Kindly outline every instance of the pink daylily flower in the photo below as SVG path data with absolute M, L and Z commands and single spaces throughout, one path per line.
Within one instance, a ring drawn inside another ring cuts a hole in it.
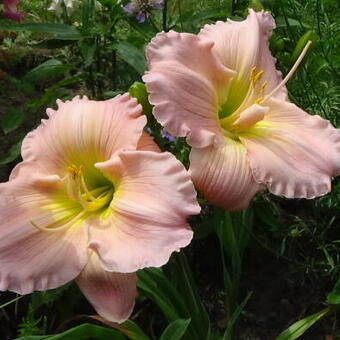
M 136 294 L 136 270 L 151 266 L 161 266 L 167 262 L 172 252 L 178 251 L 190 243 L 193 233 L 186 220 L 189 215 L 198 214 L 200 209 L 196 200 L 196 192 L 183 165 L 169 153 L 162 153 L 149 135 L 142 131 L 147 119 L 141 115 L 141 106 L 126 93 L 111 100 L 98 102 L 78 97 L 66 102 L 58 101 L 58 110 L 47 109 L 49 120 L 43 120 L 41 125 L 24 139 L 22 147 L 23 161 L 14 168 L 8 182 L 0 184 L 0 290 L 10 290 L 24 295 L 35 290 L 53 289 L 75 279 L 81 290 L 100 315 L 111 321 L 122 322 L 131 314 Z
M 19 4 L 19 0 L 2 0 L 4 6 L 4 10 L 3 15 L 7 18 L 14 21 L 21 22 L 24 18 L 24 13 L 20 12 L 19 12 L 17 8 Z
M 190 156 L 190 173 L 196 187 L 212 202 L 228 210 L 243 210 L 257 191 L 267 188 L 272 193 L 290 198 L 312 198 L 329 192 L 331 187 L 331 178 L 340 174 L 340 133 L 327 121 L 318 116 L 309 115 L 288 100 L 285 85 L 308 49 L 305 49 L 297 62 L 284 80 L 275 67 L 275 60 L 272 56 L 268 47 L 268 39 L 276 24 L 269 13 L 250 10 L 247 19 L 241 22 L 227 21 L 205 26 L 198 35 L 173 32 L 158 34 L 147 47 L 147 55 L 149 70 L 143 77 L 150 94 L 150 101 L 154 106 L 153 114 L 156 118 L 170 134 L 186 138 L 192 148 Z

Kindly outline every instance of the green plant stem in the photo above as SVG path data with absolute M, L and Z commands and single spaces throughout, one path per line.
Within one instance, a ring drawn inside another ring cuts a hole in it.
M 225 300 L 228 322 L 228 339 L 233 339 L 233 335 L 235 330 L 240 313 L 235 313 L 240 307 L 238 303 L 239 288 L 242 271 L 242 263 L 244 250 L 248 242 L 251 229 L 249 223 L 245 217 L 247 216 L 251 216 L 251 214 L 247 215 L 245 212 L 241 213 L 230 213 L 219 208 L 215 209 L 214 219 L 215 229 L 219 240 L 222 262 L 222 266 L 225 289 Z
M 182 16 L 181 1 L 182 0 L 177 0 L 178 11 L 179 15 L 181 29 L 183 32 L 183 27 Z
M 92 65 L 89 66 L 89 70 L 88 77 L 87 86 L 91 93 L 91 95 L 93 99 L 96 98 L 95 81 L 93 73 L 93 69 Z
M 162 23 L 163 31 L 166 32 L 168 31 L 167 26 L 167 0 L 164 0 L 163 6 L 162 17 Z

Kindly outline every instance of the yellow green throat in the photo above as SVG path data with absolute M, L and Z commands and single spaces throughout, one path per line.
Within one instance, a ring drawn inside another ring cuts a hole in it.
M 77 225 L 92 215 L 104 212 L 110 207 L 114 194 L 114 185 L 106 179 L 104 175 L 98 175 L 96 179 L 92 175 L 91 180 L 92 184 L 90 188 L 86 180 L 86 170 L 84 166 L 71 165 L 67 168 L 65 176 L 62 181 L 65 188 L 66 194 L 56 196 L 55 201 L 46 207 L 53 216 L 54 221 L 42 225 L 34 221 L 30 220 L 30 223 L 39 230 L 50 231 L 56 231 Z

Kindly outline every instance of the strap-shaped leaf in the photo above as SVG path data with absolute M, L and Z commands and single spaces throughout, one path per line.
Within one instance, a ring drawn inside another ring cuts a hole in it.
M 28 23 L 24 24 L 0 24 L 0 30 L 13 31 L 27 31 L 45 33 L 54 35 L 56 39 L 65 40 L 78 40 L 82 38 L 81 34 L 75 27 L 68 25 L 64 24 L 52 23 Z
M 162 334 L 159 340 L 178 340 L 182 339 L 183 335 L 185 334 L 186 330 L 190 323 L 191 319 L 178 319 L 180 320 L 176 320 L 167 326 L 167 327 Z
M 319 312 L 311 315 L 303 319 L 296 322 L 289 327 L 281 333 L 280 334 L 275 340 L 294 340 L 298 338 L 302 335 L 312 326 L 319 320 L 328 314 L 328 312 L 332 309 L 328 308 L 325 308 Z

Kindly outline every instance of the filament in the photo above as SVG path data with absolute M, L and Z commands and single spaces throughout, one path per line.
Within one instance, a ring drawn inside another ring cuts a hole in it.
M 280 84 L 271 91 L 263 100 L 263 102 L 267 100 L 275 94 L 281 87 L 285 85 L 295 72 L 298 67 L 302 61 L 306 54 L 312 42 L 312 41 L 309 40 L 302 51 L 300 55 L 289 72 L 286 76 L 280 83 Z

